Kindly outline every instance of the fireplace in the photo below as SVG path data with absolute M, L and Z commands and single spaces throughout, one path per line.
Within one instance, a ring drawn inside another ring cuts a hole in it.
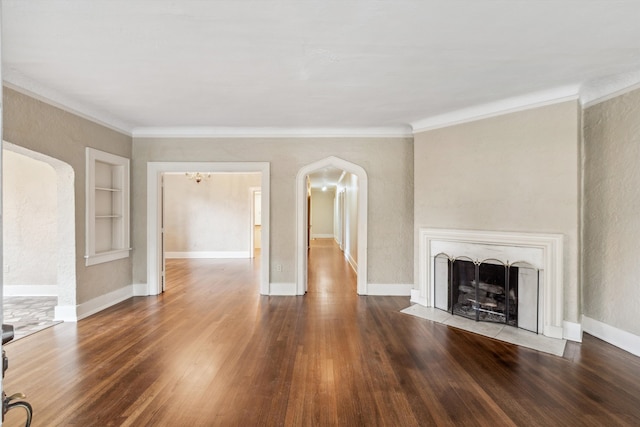
M 554 338 L 563 338 L 563 235 L 554 234 L 421 228 L 419 232 L 418 251 L 418 290 L 412 294 L 412 301 L 428 307 L 433 307 L 479 321 L 502 323 Z
M 440 253 L 434 259 L 435 286 L 434 293 L 435 307 L 455 315 L 478 321 L 499 323 L 528 330 L 535 333 L 539 333 L 539 269 L 523 262 L 508 264 L 495 259 L 475 260 L 464 257 L 455 257 L 448 254 Z

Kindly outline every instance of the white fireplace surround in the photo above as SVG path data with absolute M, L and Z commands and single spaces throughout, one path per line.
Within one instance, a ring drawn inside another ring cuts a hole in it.
M 540 293 L 539 316 L 542 321 L 542 329 L 540 333 L 549 337 L 563 339 L 563 234 L 553 234 L 487 231 L 448 229 L 420 228 L 418 245 L 419 263 L 418 279 L 419 295 L 412 295 L 412 301 L 428 307 L 433 307 L 435 283 L 434 260 L 437 255 L 442 253 L 455 257 L 465 256 L 478 261 L 493 259 L 509 264 L 525 262 L 540 270 Z

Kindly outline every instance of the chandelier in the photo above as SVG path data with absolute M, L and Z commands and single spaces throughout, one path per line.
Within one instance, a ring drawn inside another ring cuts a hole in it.
M 186 172 L 185 175 L 186 175 L 188 179 L 193 180 L 197 183 L 199 183 L 204 179 L 208 179 L 211 177 L 211 173 L 208 173 L 204 174 L 200 172 Z

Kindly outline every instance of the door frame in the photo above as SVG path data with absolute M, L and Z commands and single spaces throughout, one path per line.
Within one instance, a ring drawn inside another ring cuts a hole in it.
M 232 172 L 261 173 L 262 208 L 262 217 L 261 238 L 262 244 L 260 270 L 260 294 L 269 295 L 270 291 L 269 275 L 270 255 L 269 233 L 270 223 L 269 219 L 270 187 L 270 164 L 266 162 L 147 162 L 147 295 L 157 295 L 162 292 L 161 265 L 163 255 L 161 251 L 161 229 L 160 225 L 162 212 L 161 187 L 161 177 L 163 173 L 194 171 L 217 173 Z
M 255 226 L 256 204 L 256 196 L 259 192 L 262 199 L 261 187 L 250 187 L 249 190 L 250 203 L 251 209 L 249 222 L 250 238 L 249 250 L 250 252 L 250 258 L 255 258 Z M 261 231 L 263 226 L 260 223 Z M 262 207 L 262 200 L 261 202 L 260 202 Z
M 367 175 L 364 169 L 358 165 L 336 157 L 332 156 L 305 166 L 299 170 L 296 180 L 296 233 L 297 237 L 296 260 L 296 295 L 303 295 L 307 292 L 308 278 L 308 254 L 306 242 L 306 234 L 308 225 L 307 188 L 307 176 L 316 171 L 328 167 L 334 167 L 350 173 L 358 177 L 357 248 L 357 294 L 362 295 L 368 295 L 367 270 L 367 233 L 368 227 L 367 223 L 368 211 L 368 188 Z

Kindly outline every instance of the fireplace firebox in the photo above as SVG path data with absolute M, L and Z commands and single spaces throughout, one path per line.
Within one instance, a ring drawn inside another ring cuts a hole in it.
M 539 324 L 538 314 L 539 310 L 539 271 L 526 263 L 509 264 L 495 259 L 475 260 L 465 257 L 453 257 L 441 253 L 435 257 L 435 297 L 436 307 L 450 313 L 477 321 L 499 323 L 528 330 L 537 333 Z

